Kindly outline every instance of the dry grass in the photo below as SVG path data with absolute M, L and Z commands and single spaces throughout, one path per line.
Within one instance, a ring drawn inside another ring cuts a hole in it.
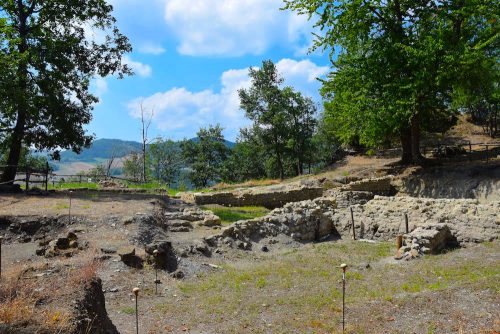
M 253 179 L 255 180 L 250 180 L 242 183 L 238 183 L 232 184 L 222 182 L 215 185 L 215 186 L 211 187 L 211 189 L 215 191 L 228 190 L 239 188 L 248 188 L 253 187 L 266 186 L 275 185 L 281 183 L 281 181 L 277 179 Z
M 99 263 L 93 260 L 91 261 L 84 261 L 83 265 L 77 268 L 54 267 L 50 268 L 46 265 L 17 267 L 4 274 L 0 283 L 0 323 L 16 326 L 30 326 L 42 332 L 59 333 L 68 333 L 74 329 L 73 314 L 67 304 L 83 292 L 87 284 L 96 277 Z M 54 271 L 56 275 L 42 276 L 38 275 L 49 269 Z

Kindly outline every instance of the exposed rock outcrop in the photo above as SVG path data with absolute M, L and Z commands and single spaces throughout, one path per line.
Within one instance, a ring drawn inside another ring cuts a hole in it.
M 105 306 L 105 298 L 103 293 L 101 279 L 99 278 L 95 278 L 87 285 L 82 299 L 77 301 L 75 306 L 76 320 L 77 327 L 73 334 L 82 334 L 86 333 L 101 334 L 120 334 L 109 318 Z

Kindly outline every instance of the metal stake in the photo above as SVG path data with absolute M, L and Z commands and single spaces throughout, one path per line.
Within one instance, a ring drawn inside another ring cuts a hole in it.
M 157 296 L 158 292 L 158 286 L 159 282 L 158 277 L 158 267 L 157 262 L 158 250 L 155 249 L 153 252 L 154 257 L 155 275 L 155 293 Z
M 408 234 L 409 232 L 409 226 L 408 215 L 409 214 L 405 213 L 405 233 Z
M 343 285 L 342 294 L 342 328 L 343 334 L 345 331 L 345 290 L 346 276 L 346 272 L 347 264 L 343 263 L 345 264 L 341 264 L 340 267 L 342 270 L 342 281 Z
M 0 236 L 0 278 L 1 280 L 1 276 L 2 266 L 1 268 L 2 262 L 2 246 L 3 236 Z
M 72 201 L 71 194 L 72 196 L 72 191 L 69 191 L 69 223 L 67 224 L 71 225 L 71 209 Z
M 354 220 L 353 211 L 352 207 L 350 207 L 351 218 L 353 233 L 353 240 L 356 240 L 355 223 Z
M 138 300 L 139 288 L 135 287 L 133 290 L 133 292 L 135 296 L 135 301 L 136 325 L 136 334 L 139 334 L 139 330 L 138 313 Z

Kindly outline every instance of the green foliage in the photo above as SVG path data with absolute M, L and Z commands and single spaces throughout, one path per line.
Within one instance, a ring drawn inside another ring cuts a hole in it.
M 132 72 L 121 60 L 122 54 L 132 50 L 127 38 L 120 33 L 115 24 L 111 6 L 103 0 L 79 1 L 75 0 L 19 1 L 5 0 L 0 3 L 0 111 L 0 122 L 2 133 L 0 140 L 9 140 L 8 165 L 17 165 L 21 146 L 32 147 L 39 149 L 71 149 L 76 152 L 89 145 L 93 137 L 85 134 L 84 126 L 90 122 L 92 108 L 98 99 L 89 92 L 90 80 L 97 75 L 103 77 L 111 74 L 121 77 Z M 106 36 L 103 42 L 88 39 L 84 27 L 104 31 Z M 16 168 L 5 169 L 2 179 L 11 180 Z
M 246 220 L 260 217 L 264 216 L 271 211 L 263 207 L 252 206 L 240 207 L 224 207 L 216 206 L 218 207 L 210 206 L 204 206 L 203 209 L 212 211 L 215 215 L 219 216 L 223 224 L 229 224 L 241 220 Z
M 311 150 L 312 146 L 312 137 L 317 123 L 315 118 L 316 108 L 312 100 L 295 91 L 290 87 L 282 88 L 283 79 L 278 72 L 275 64 L 271 60 L 263 61 L 261 69 L 249 69 L 249 75 L 252 81 L 251 88 L 239 90 L 240 104 L 246 115 L 253 123 L 251 127 L 241 130 L 240 141 L 252 146 L 261 160 L 259 167 L 252 163 L 252 170 L 261 172 L 263 166 L 268 177 L 278 176 L 282 179 L 287 175 L 298 175 L 303 173 L 303 164 L 312 162 Z M 244 166 L 243 170 L 248 170 L 248 166 Z M 262 160 L 262 155 L 268 155 Z
M 171 140 L 164 140 L 160 139 L 149 145 L 149 158 L 148 164 L 153 177 L 158 181 L 164 182 L 169 186 L 171 185 L 179 178 L 180 170 L 183 166 L 183 161 L 180 146 L 178 143 Z
M 317 19 L 316 26 L 323 29 L 324 35 L 317 36 L 314 48 L 331 49 L 333 69 L 324 85 L 321 92 L 325 100 L 325 121 L 329 123 L 334 134 L 345 144 L 381 145 L 393 138 L 400 138 L 403 150 L 403 161 L 418 162 L 421 158 L 419 150 L 420 132 L 453 114 L 453 91 L 459 91 L 468 96 L 473 96 L 473 90 L 459 88 L 467 85 L 476 64 L 488 60 L 491 64 L 498 62 L 498 27 L 500 8 L 498 1 L 414 1 L 408 0 L 393 2 L 354 1 L 284 0 L 287 8 Z M 483 70 L 479 75 L 486 82 L 491 83 Z M 498 66 L 488 68 L 498 74 Z
M 202 128 L 198 131 L 197 136 L 194 140 L 186 140 L 181 143 L 181 147 L 182 155 L 190 169 L 189 178 L 196 188 L 202 188 L 206 187 L 212 182 L 219 182 L 223 173 L 223 164 L 230 152 L 226 145 L 220 125 L 206 127 Z
M 142 180 L 142 175 L 143 171 L 142 164 L 142 158 L 141 154 L 134 152 L 133 152 L 124 160 L 123 165 L 123 172 L 125 175 L 127 177 L 137 181 Z
M 230 155 L 223 165 L 223 169 L 222 178 L 224 182 L 242 182 L 251 179 L 259 179 L 266 175 L 266 171 L 264 163 L 266 157 L 266 153 L 263 147 L 252 141 L 239 141 L 233 148 Z

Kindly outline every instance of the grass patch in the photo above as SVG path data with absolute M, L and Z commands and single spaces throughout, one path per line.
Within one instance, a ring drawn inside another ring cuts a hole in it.
M 427 256 L 410 264 L 403 262 L 397 264 L 386 262 L 394 252 L 394 243 L 368 243 L 347 241 L 312 244 L 292 251 L 287 250 L 256 262 L 254 258 L 229 266 L 224 266 L 224 270 L 205 274 L 195 280 L 180 282 L 178 287 L 183 296 L 179 303 L 168 305 L 168 312 L 177 314 L 188 324 L 196 327 L 196 323 L 215 324 L 217 320 L 212 315 L 234 314 L 243 317 L 233 323 L 225 323 L 225 333 L 238 333 L 244 323 L 251 323 L 255 333 L 269 333 L 269 328 L 259 325 L 260 314 L 266 314 L 266 319 L 273 319 L 273 328 L 279 327 L 282 333 L 325 333 L 337 328 L 341 318 L 342 292 L 340 263 L 348 263 L 347 280 L 348 294 L 345 301 L 353 309 L 374 307 L 378 310 L 385 305 L 403 305 L 420 294 L 432 291 L 438 293 L 466 286 L 469 291 L 481 291 L 488 289 L 497 294 L 500 286 L 500 268 L 494 263 L 493 254 L 499 251 L 500 243 L 489 244 L 478 248 L 473 255 L 462 256 L 459 250 L 439 255 Z M 347 333 L 370 333 L 371 323 L 359 323 Z M 360 314 L 361 319 L 365 316 L 378 322 L 387 322 L 388 316 L 370 309 L 375 315 Z M 189 305 L 195 299 L 198 311 L 196 319 L 190 321 Z M 166 312 L 165 306 L 157 308 L 159 312 Z M 366 269 L 365 262 L 371 262 L 371 267 Z M 282 319 L 286 313 L 286 322 Z
M 120 312 L 126 314 L 131 315 L 135 314 L 135 308 L 133 307 L 125 307 L 121 309 Z
M 50 190 L 65 189 L 83 189 L 81 188 L 90 189 L 100 189 L 99 185 L 97 183 L 93 183 L 83 182 L 82 183 L 76 182 L 66 182 L 62 183 L 57 183 L 53 184 L 49 183 L 48 185 L 48 189 Z
M 212 211 L 216 215 L 220 217 L 222 224 L 230 224 L 237 221 L 251 219 L 260 217 L 264 216 L 271 211 L 263 207 L 256 206 L 234 207 L 210 206 L 203 206 L 202 209 Z

